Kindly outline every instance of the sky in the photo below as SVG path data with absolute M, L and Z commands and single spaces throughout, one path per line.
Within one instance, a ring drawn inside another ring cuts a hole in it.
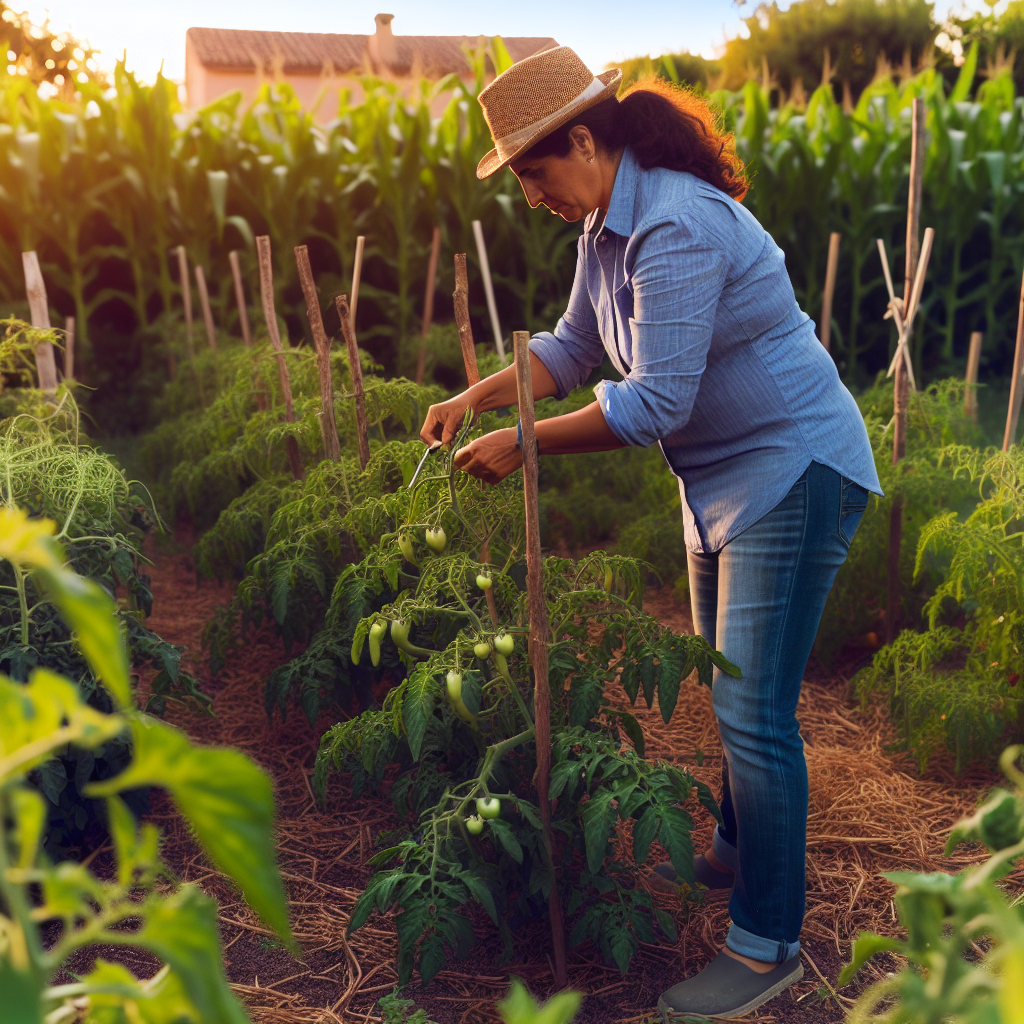
M 16 0 L 10 6 L 26 9 L 34 21 L 41 22 L 48 16 L 55 31 L 69 30 L 101 51 L 100 64 L 108 69 L 127 50 L 128 66 L 146 80 L 153 78 L 163 62 L 165 75 L 180 81 L 184 78 L 184 34 L 190 26 L 372 34 L 376 12 L 393 13 L 395 34 L 550 36 L 574 48 L 593 70 L 601 70 L 608 62 L 645 54 L 688 51 L 712 58 L 717 47 L 740 31 L 743 17 L 752 14 L 757 0 L 647 0 L 515 0 L 514 4 L 458 0 L 184 0 Z M 941 18 L 951 5 L 948 0 L 937 0 L 936 13 Z M 787 8 L 790 0 L 779 0 L 779 7 Z M 966 0 L 972 6 L 979 7 L 981 0 Z

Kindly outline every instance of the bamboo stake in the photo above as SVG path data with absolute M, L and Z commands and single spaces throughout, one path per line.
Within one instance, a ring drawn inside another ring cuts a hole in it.
M 320 382 L 322 409 L 318 414 L 325 450 L 325 458 L 338 462 L 341 456 L 334 411 L 334 399 L 330 360 L 330 340 L 324 330 L 318 298 L 309 260 L 307 247 L 303 245 L 294 248 L 295 256 L 316 352 L 318 373 Z
M 190 280 L 186 250 L 183 245 L 178 245 L 175 250 L 178 264 L 180 285 L 182 290 L 183 305 L 186 327 L 186 340 L 189 359 L 194 361 L 193 322 L 193 313 Z
M 505 360 L 505 348 L 495 300 L 489 262 L 480 220 L 473 220 L 472 226 L 476 243 L 490 319 L 492 330 L 494 334 L 496 349 L 500 358 Z
M 434 226 L 425 290 L 423 317 L 421 331 L 421 342 L 418 356 L 415 381 L 418 385 L 422 384 L 425 370 L 426 346 L 426 337 L 433 321 L 434 303 L 436 284 L 436 278 L 441 238 L 440 227 Z
M 270 241 L 269 236 L 257 236 L 256 241 L 260 281 L 261 301 L 269 338 L 276 355 L 280 384 L 285 410 L 285 420 L 290 423 L 295 422 L 292 393 L 290 383 L 290 373 L 282 346 L 276 314 L 273 286 L 273 276 Z M 297 439 L 293 436 L 289 436 L 286 441 L 286 449 L 294 479 L 301 479 L 303 474 Z
M 965 378 L 965 414 L 973 420 L 977 421 L 978 410 L 977 397 L 977 384 L 983 338 L 983 333 L 976 331 L 971 333 Z
M 215 351 L 217 349 L 215 329 L 204 270 L 200 264 L 195 265 L 195 274 L 207 338 L 210 349 Z
M 36 251 L 22 252 L 23 268 L 32 326 L 38 329 L 51 330 L 47 295 Z M 39 389 L 48 392 L 54 392 L 57 386 L 56 367 L 53 346 L 49 341 L 41 341 L 35 345 L 35 358 Z
M 841 235 L 838 231 L 830 234 L 821 318 L 820 333 L 820 340 L 826 352 L 830 352 L 831 323 L 834 293 L 836 283 Z
M 238 251 L 233 249 L 229 254 L 229 260 L 233 278 L 236 301 L 238 307 L 241 330 L 244 342 L 247 347 L 252 348 L 252 337 L 241 272 Z
M 545 846 L 550 865 L 554 868 L 554 847 L 552 839 L 549 787 L 551 749 L 550 728 L 550 697 L 548 671 L 549 620 L 542 579 L 542 562 L 539 527 L 538 479 L 539 461 L 536 443 L 534 406 L 528 332 L 516 331 L 513 335 L 514 354 L 517 376 L 518 405 L 522 434 L 523 477 L 526 512 L 526 548 L 530 633 L 529 642 L 530 660 L 534 675 L 534 708 L 537 763 L 535 778 Z M 566 962 L 566 941 L 557 884 L 553 878 L 549 898 L 549 913 L 553 944 L 555 984 L 559 989 L 567 985 Z
M 455 278 L 455 290 L 453 294 L 454 310 L 468 383 L 470 387 L 478 383 L 480 379 L 468 307 L 468 278 L 465 254 L 456 254 L 454 258 Z
M 359 296 L 365 241 L 365 236 L 357 236 L 353 268 L 353 274 L 351 292 L 350 314 L 353 331 L 355 330 L 357 309 Z
M 352 325 L 347 296 L 343 294 L 336 297 L 336 305 L 349 358 L 350 374 L 352 380 L 355 404 L 359 456 L 362 470 L 366 468 L 370 457 L 363 382 L 360 358 L 356 337 Z
M 68 316 L 65 322 L 65 338 L 64 369 L 63 374 L 65 380 L 70 380 L 74 378 L 75 334 L 75 316 Z
M 1006 453 L 1015 440 L 1019 421 L 1024 383 L 1022 376 L 1024 372 L 1024 282 L 1023 280 L 1019 305 L 1015 351 L 1012 371 L 1010 396 L 1002 449 Z
M 897 465 L 906 453 L 906 412 L 909 394 L 909 378 L 907 374 L 910 335 L 912 330 L 913 299 L 919 252 L 919 229 L 924 167 L 924 119 L 923 100 L 915 97 L 912 108 L 912 136 L 906 236 L 906 252 L 903 305 L 901 312 L 907 314 L 903 331 L 904 357 L 896 362 L 894 388 L 894 413 L 893 464 Z M 889 644 L 895 639 L 898 629 L 900 594 L 899 566 L 902 535 L 903 503 L 897 498 L 891 507 L 888 561 L 888 584 L 886 624 L 886 639 Z

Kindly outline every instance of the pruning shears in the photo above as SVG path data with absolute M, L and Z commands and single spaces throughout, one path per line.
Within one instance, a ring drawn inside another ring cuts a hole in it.
M 442 441 L 436 441 L 429 446 L 422 456 L 406 489 L 411 489 L 414 485 L 428 457 L 434 452 L 440 449 L 442 445 Z

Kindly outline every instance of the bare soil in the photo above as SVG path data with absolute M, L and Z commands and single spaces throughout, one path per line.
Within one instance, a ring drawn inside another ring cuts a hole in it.
M 288 657 L 269 626 L 250 637 L 218 679 L 211 679 L 201 653 L 202 629 L 218 607 L 232 599 L 231 587 L 197 579 L 190 556 L 181 549 L 155 554 L 153 630 L 187 649 L 191 666 L 214 698 L 214 718 L 173 710 L 169 717 L 201 742 L 238 746 L 262 765 L 274 778 L 278 802 L 277 854 L 291 903 L 294 932 L 303 952 L 299 961 L 281 947 L 223 878 L 204 859 L 168 799 L 155 795 L 152 817 L 164 830 L 164 857 L 181 879 L 195 882 L 219 900 L 227 974 L 256 1022 L 380 1022 L 377 1000 L 395 986 L 397 939 L 391 918 L 374 917 L 351 938 L 344 935 L 350 912 L 373 870 L 367 866 L 378 831 L 398 826 L 385 797 L 353 797 L 343 781 L 332 781 L 325 810 L 318 807 L 309 784 L 319 736 L 330 721 L 310 727 L 300 712 L 268 721 L 263 704 L 263 679 Z M 840 1022 L 863 982 L 836 992 L 836 979 L 859 930 L 897 934 L 892 886 L 878 875 L 883 870 L 956 870 L 979 855 L 966 851 L 945 859 L 941 853 L 950 827 L 996 779 L 979 771 L 956 779 L 940 764 L 922 778 L 909 758 L 891 751 L 892 733 L 882 708 L 861 709 L 848 698 L 846 680 L 815 673 L 812 666 L 798 707 L 810 776 L 807 915 L 803 933 L 805 978 L 746 1019 L 783 1024 Z M 569 984 L 586 995 L 578 1024 L 651 1024 L 659 992 L 703 968 L 722 944 L 728 919 L 724 900 L 686 907 L 675 897 L 657 895 L 658 903 L 675 916 L 679 934 L 677 943 L 643 946 L 626 976 L 604 964 L 589 945 L 569 953 Z M 441 973 L 425 990 L 414 984 L 405 992 L 439 1024 L 497 1022 L 494 1003 L 505 996 L 511 975 L 522 977 L 539 997 L 551 994 L 553 981 L 546 921 L 519 933 L 512 964 L 499 966 L 500 947 L 488 920 L 477 921 L 478 944 L 470 958 Z M 717 790 L 721 751 L 708 691 L 693 680 L 685 682 L 671 723 L 640 704 L 636 712 L 646 732 L 648 756 L 683 764 Z M 678 631 L 690 631 L 690 617 L 666 590 L 649 592 L 648 608 Z M 144 977 L 156 970 L 155 960 L 117 948 L 113 956 Z M 868 982 L 896 966 L 888 961 L 872 963 L 861 975 Z M 97 954 L 110 956 L 112 951 L 92 949 L 67 966 L 77 973 Z M 1024 879 L 1019 871 L 1011 880 L 1020 889 Z

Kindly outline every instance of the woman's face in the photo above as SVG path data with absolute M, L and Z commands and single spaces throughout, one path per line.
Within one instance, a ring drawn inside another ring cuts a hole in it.
M 580 221 L 601 205 L 604 198 L 604 162 L 595 150 L 593 138 L 588 128 L 577 125 L 570 134 L 571 148 L 566 156 L 548 155 L 532 159 L 528 154 L 509 165 L 520 181 L 527 199 L 532 208 L 542 205 L 568 222 Z

